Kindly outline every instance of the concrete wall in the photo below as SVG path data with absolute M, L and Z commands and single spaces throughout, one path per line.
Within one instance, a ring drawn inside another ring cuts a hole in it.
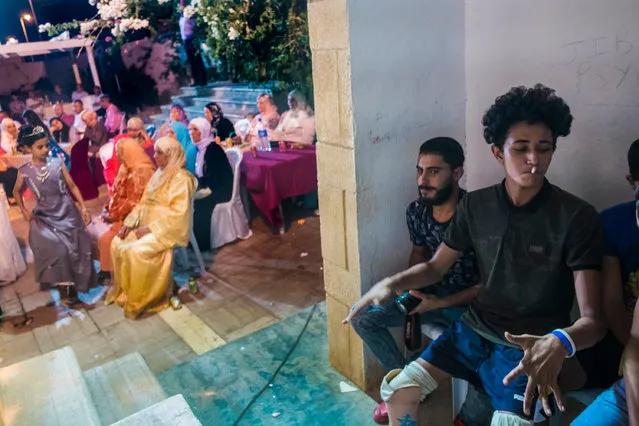
M 12 92 L 24 88 L 29 88 L 41 78 L 45 76 L 45 67 L 43 62 L 23 62 L 21 58 L 12 58 L 8 59 L 2 58 L 0 61 L 0 94 L 8 95 Z
M 639 137 L 639 2 L 635 0 L 539 0 L 535 1 L 484 0 L 466 2 L 466 88 L 467 92 L 466 127 L 468 160 L 466 169 L 469 188 L 474 189 L 498 182 L 504 174 L 491 155 L 482 135 L 481 116 L 497 97 L 514 85 L 542 83 L 552 87 L 569 103 L 575 118 L 571 136 L 560 140 L 548 177 L 552 182 L 602 208 L 629 199 L 632 195 L 623 177 L 627 172 L 626 152 L 631 142 Z
M 395 1 L 379 0 L 351 0 L 349 4 L 349 17 L 353 110 L 355 126 L 355 166 L 357 194 L 360 267 L 364 291 L 378 280 L 407 266 L 410 243 L 406 227 L 405 210 L 409 202 L 417 197 L 415 170 L 419 146 L 429 138 L 443 135 L 453 137 L 464 143 L 465 94 L 464 69 L 464 1 L 410 0 Z

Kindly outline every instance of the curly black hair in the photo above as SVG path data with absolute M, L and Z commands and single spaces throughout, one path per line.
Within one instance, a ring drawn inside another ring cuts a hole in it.
M 498 147 L 502 149 L 510 128 L 517 123 L 524 122 L 531 124 L 543 123 L 551 130 L 555 143 L 558 137 L 569 135 L 573 118 L 569 107 L 564 100 L 556 95 L 554 89 L 538 84 L 531 88 L 521 86 L 512 88 L 505 94 L 496 98 L 495 103 L 487 110 L 482 119 L 482 123 L 484 127 L 484 137 L 487 143 Z

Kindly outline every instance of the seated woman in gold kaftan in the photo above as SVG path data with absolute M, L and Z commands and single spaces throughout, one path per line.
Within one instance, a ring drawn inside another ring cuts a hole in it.
M 127 217 L 119 235 L 112 241 L 111 254 L 113 265 L 113 285 L 107 295 L 106 304 L 116 303 L 124 308 L 124 313 L 127 318 L 135 318 L 146 312 L 154 312 L 167 308 L 173 289 L 173 280 L 171 275 L 173 251 L 176 246 L 185 246 L 189 240 L 190 223 L 192 215 L 192 199 L 196 182 L 194 177 L 184 169 L 185 157 L 183 149 L 178 141 L 170 137 L 165 137 L 158 140 L 155 145 L 155 157 L 158 169 L 152 177 L 139 203 Z

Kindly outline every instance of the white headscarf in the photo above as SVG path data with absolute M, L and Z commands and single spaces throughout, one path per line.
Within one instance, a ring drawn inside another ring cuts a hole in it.
M 157 169 L 150 180 L 145 193 L 147 196 L 168 182 L 172 176 L 185 166 L 185 154 L 180 142 L 169 136 L 158 139 L 155 143 L 155 147 L 158 148 L 168 156 L 168 163 L 166 167 Z
M 204 159 L 206 149 L 210 143 L 214 142 L 214 137 L 212 136 L 210 123 L 205 118 L 199 117 L 191 120 L 190 125 L 194 125 L 200 131 L 201 137 L 200 141 L 196 143 L 194 142 L 198 150 L 195 165 L 195 169 L 197 177 L 201 177 L 203 173 Z
M 13 154 L 17 146 L 17 137 L 15 137 L 8 132 L 8 126 L 13 123 L 15 125 L 17 124 L 10 118 L 4 118 L 0 126 L 0 146 L 6 154 Z

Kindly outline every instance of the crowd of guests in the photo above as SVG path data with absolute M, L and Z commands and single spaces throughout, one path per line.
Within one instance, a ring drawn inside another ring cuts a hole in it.
M 125 316 L 132 318 L 164 308 L 168 305 L 179 306 L 172 270 L 173 249 L 188 245 L 191 225 L 200 250 L 210 250 L 212 241 L 211 218 L 216 205 L 229 201 L 232 196 L 234 173 L 220 140 L 239 145 L 251 140 L 237 136 L 235 127 L 216 103 L 207 104 L 201 116 L 188 120 L 182 106 L 172 105 L 169 122 L 162 126 L 157 136 L 148 134 L 142 118 L 132 117 L 127 121 L 106 94 L 98 95 L 99 106 L 104 110 L 104 119 L 84 101 L 86 93 L 79 89 L 73 95 L 73 116 L 56 107 L 48 126 L 34 110 L 24 110 L 19 123 L 8 117 L 2 120 L 2 145 L 9 154 L 17 152 L 31 156 L 29 161 L 17 169 L 0 170 L 0 180 L 30 226 L 29 244 L 34 254 L 35 276 L 42 288 L 58 287 L 62 304 L 69 307 L 79 303 L 78 294 L 98 285 L 110 286 L 105 303 L 117 303 L 123 307 Z M 272 98 L 266 94 L 259 97 L 258 106 L 273 132 L 279 131 L 285 137 L 290 134 L 295 145 L 304 143 L 294 138 L 296 134 L 314 134 L 311 110 L 298 94 L 292 93 L 289 99 L 290 110 L 283 117 L 298 117 L 304 114 L 306 121 L 297 118 L 280 121 Z M 76 161 L 104 163 L 100 171 L 108 189 L 108 198 L 99 216 L 91 217 L 86 210 L 81 181 L 74 181 L 73 165 Z M 0 281 L 11 282 L 24 272 L 23 263 L 15 244 L 0 247 L 0 258 L 9 253 L 12 265 L 0 264 Z M 73 158 L 73 163 L 59 146 L 66 143 L 86 146 L 85 159 Z M 26 188 L 34 195 L 36 204 L 32 212 L 26 207 L 23 195 Z M 94 259 L 100 260 L 97 274 L 92 265 Z M 313 129 L 296 129 L 312 123 Z M 5 226 L 3 233 L 12 234 Z
M 567 104 L 552 89 L 539 85 L 532 88 L 516 87 L 497 99 L 483 116 L 484 136 L 496 161 L 504 168 L 505 178 L 495 185 L 468 193 L 458 186 L 463 174 L 464 154 L 459 142 L 447 137 L 434 138 L 422 144 L 417 159 L 417 184 L 420 197 L 408 206 L 406 216 L 412 247 L 409 268 L 378 282 L 355 304 L 346 319 L 388 372 L 379 389 L 383 401 L 373 412 L 374 419 L 378 424 L 417 425 L 419 405 L 445 381 L 452 377 L 469 381 L 469 395 L 455 424 L 505 426 L 534 425 L 565 409 L 565 393 L 586 388 L 607 388 L 571 425 L 639 425 L 639 209 L 632 200 L 597 213 L 591 205 L 549 182 L 546 177 L 559 138 L 569 135 L 573 118 Z M 639 139 L 628 148 L 628 182 L 639 200 Z M 439 327 L 444 331 L 421 352 L 418 341 L 421 323 Z M 390 327 L 405 325 L 405 346 L 418 351 L 407 359 L 389 332 Z M 571 309 L 576 298 L 580 316 L 571 319 Z

